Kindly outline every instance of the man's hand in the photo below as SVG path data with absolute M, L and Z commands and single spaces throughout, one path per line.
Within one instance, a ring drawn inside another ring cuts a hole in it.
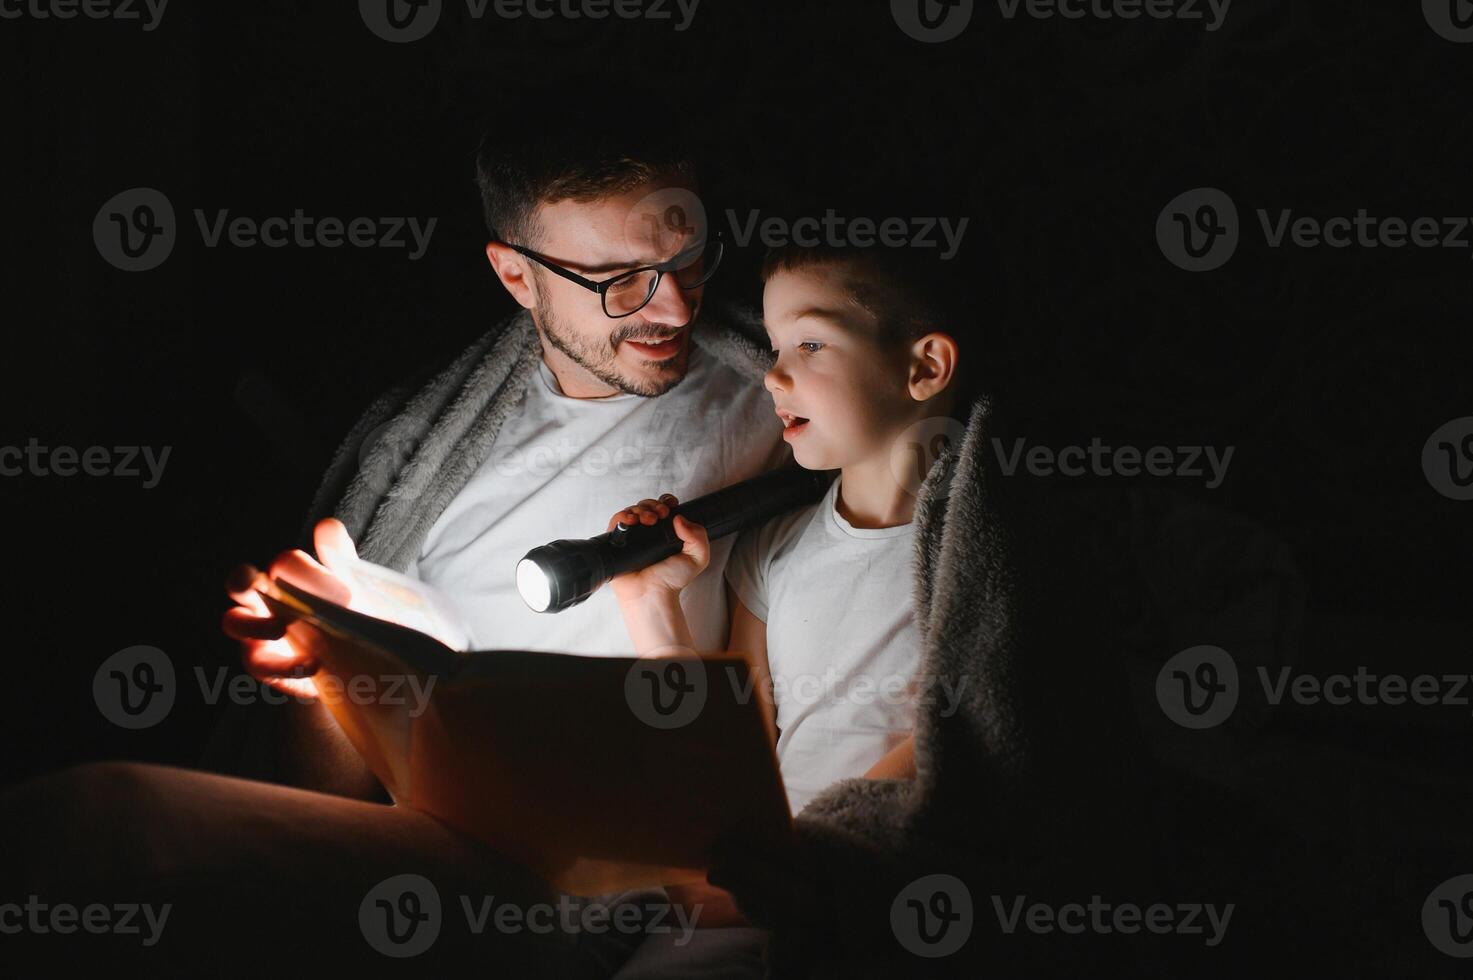
M 609 583 L 620 602 L 638 601 L 658 593 L 678 594 L 708 566 L 710 559 L 709 539 L 704 527 L 678 515 L 673 520 L 673 528 L 683 544 L 683 550 L 641 570 L 617 576 Z M 676 496 L 666 493 L 658 499 L 645 499 L 613 515 L 606 530 L 611 531 L 620 523 L 630 526 L 637 524 L 652 525 L 669 515 L 672 506 L 678 503 Z
M 310 676 L 319 668 L 314 650 L 322 635 L 301 623 L 291 623 L 270 613 L 254 587 L 269 579 L 282 579 L 346 607 L 352 598 L 348 585 L 330 569 L 357 555 L 355 547 L 343 524 L 335 519 L 321 520 L 314 530 L 314 545 L 321 562 L 297 549 L 279 553 L 266 574 L 249 565 L 237 566 L 227 578 L 226 592 L 238 604 L 225 612 L 221 629 L 240 643 L 243 665 L 248 673 L 278 690 L 299 697 L 315 697 L 317 692 Z

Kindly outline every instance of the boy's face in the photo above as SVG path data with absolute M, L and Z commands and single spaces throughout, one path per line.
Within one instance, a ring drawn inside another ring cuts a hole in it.
M 778 271 L 769 278 L 764 289 L 764 323 L 778 360 L 763 380 L 786 427 L 784 433 L 798 463 L 808 469 L 834 469 L 888 455 L 891 442 L 912 422 L 917 403 L 908 390 L 909 359 L 907 346 L 882 342 L 879 322 L 853 300 L 845 278 L 851 274 L 843 263 L 821 263 L 789 271 Z

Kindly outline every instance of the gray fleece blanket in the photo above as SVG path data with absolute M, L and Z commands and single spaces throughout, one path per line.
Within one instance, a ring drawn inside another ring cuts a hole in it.
M 849 780 L 836 784 L 799 814 L 793 852 L 731 862 L 726 881 L 750 917 L 773 930 L 767 959 L 770 976 L 949 975 L 985 966 L 1040 975 L 1079 970 L 1182 968 L 1204 975 L 1200 938 L 1137 944 L 1104 937 L 1041 935 L 1003 927 L 1016 898 L 1068 902 L 1103 893 L 1149 901 L 1232 899 L 1245 886 L 1239 856 L 1222 844 L 1249 833 L 1231 805 L 1193 786 L 1165 782 L 1149 763 L 1130 706 L 1116 625 L 1103 599 L 1110 591 L 1096 564 L 1080 560 L 1081 517 L 1032 484 L 1002 475 L 990 445 L 999 432 L 990 397 L 969 405 L 964 438 L 935 461 L 918 494 L 912 595 L 920 631 L 922 692 L 915 735 L 916 779 L 904 781 Z M 534 370 L 541 352 L 530 317 L 523 312 L 483 337 L 431 379 L 407 384 L 376 400 L 339 449 L 315 499 L 311 520 L 333 513 L 345 522 L 365 558 L 401 570 L 414 558 L 434 521 L 477 469 Z M 969 905 L 968 937 L 958 950 L 938 959 L 917 954 L 905 895 L 932 874 L 949 874 L 967 893 L 947 900 Z M 693 334 L 695 342 L 757 383 L 769 364 L 755 319 L 730 311 L 711 311 Z M 1297 853 L 1288 835 L 1265 832 L 1260 853 L 1278 875 Z M 1233 939 L 1304 917 L 1302 904 L 1286 915 L 1264 904 Z M 1225 970 L 1259 943 L 1218 946 L 1213 963 Z M 1200 879 L 1208 894 L 1178 894 Z

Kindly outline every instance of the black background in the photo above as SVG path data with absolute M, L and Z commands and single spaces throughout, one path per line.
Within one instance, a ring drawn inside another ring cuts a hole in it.
M 161 485 L 145 491 L 135 479 L 0 478 L 6 548 L 7 702 L 0 723 L 7 779 L 101 757 L 193 763 L 220 710 L 200 700 L 189 672 L 234 666 L 235 651 L 218 633 L 224 570 L 292 543 L 329 452 L 371 397 L 415 368 L 459 349 L 512 308 L 488 269 L 471 156 L 486 123 L 513 139 L 642 117 L 690 132 L 706 163 L 706 198 L 714 210 L 777 209 L 793 199 L 851 214 L 970 217 L 956 271 L 975 280 L 983 297 L 961 335 L 996 359 L 1011 418 L 1036 441 L 1236 445 L 1223 487 L 1178 479 L 1170 489 L 1250 517 L 1286 543 L 1306 584 L 1309 621 L 1299 659 L 1321 672 L 1365 666 L 1407 674 L 1467 667 L 1470 505 L 1437 495 L 1421 473 L 1422 443 L 1443 422 L 1473 413 L 1469 367 L 1470 249 L 1270 249 L 1257 227 L 1256 208 L 1312 215 L 1473 215 L 1465 134 L 1473 52 L 1432 32 L 1416 3 L 1234 3 L 1221 31 L 1183 22 L 1006 19 L 984 2 L 962 38 L 936 45 L 907 38 L 883 2 L 801 4 L 705 0 L 687 32 L 667 22 L 465 21 L 453 2 L 429 39 L 396 46 L 371 35 L 352 4 L 172 4 L 155 32 L 118 22 L 4 20 L 5 344 L 0 444 L 172 446 Z M 1302 712 L 1281 723 L 1302 755 L 1297 797 L 1318 799 L 1363 846 L 1435 852 L 1466 841 L 1468 711 Z M 238 214 L 437 217 L 428 254 L 410 262 L 403 249 L 204 248 L 192 209 Z M 92 703 L 91 675 L 109 653 L 137 643 L 163 648 L 186 679 L 166 722 L 141 733 L 111 727 Z M 1243 244 L 1223 269 L 1192 275 L 1166 262 L 1154 238 L 1157 215 L 1176 194 L 1203 185 L 1227 190 L 1242 213 Z M 108 197 L 139 185 L 163 190 L 180 216 L 180 242 L 161 268 L 131 275 L 106 264 L 92 241 L 92 219 Z M 1382 796 L 1336 783 L 1336 766 L 1416 785 L 1415 799 L 1388 815 Z M 752 299 L 759 248 L 735 256 L 716 288 Z

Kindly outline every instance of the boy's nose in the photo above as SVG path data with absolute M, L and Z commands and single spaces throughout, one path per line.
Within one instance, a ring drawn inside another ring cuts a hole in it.
M 775 365 L 764 374 L 763 384 L 767 391 L 774 393 L 787 390 L 789 386 L 789 380 L 785 373 L 776 365 Z

